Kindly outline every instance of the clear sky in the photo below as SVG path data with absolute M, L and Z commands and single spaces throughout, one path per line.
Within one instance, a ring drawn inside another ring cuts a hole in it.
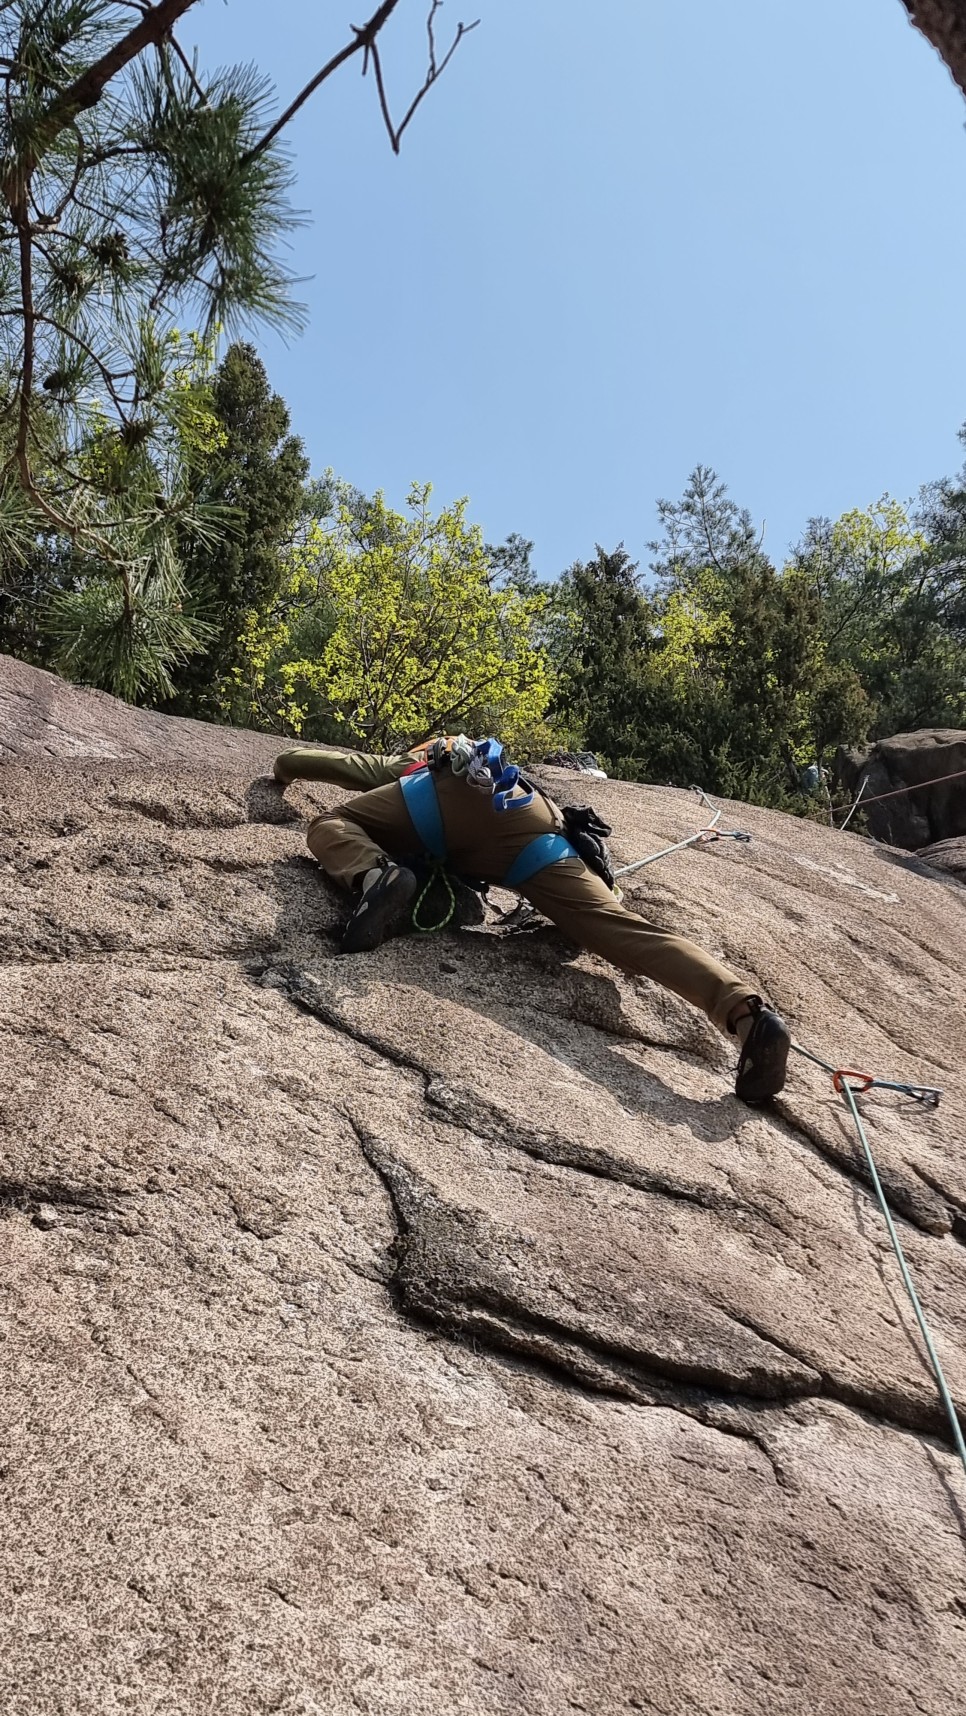
M 535 542 L 534 564 L 544 577 L 619 540 L 646 563 L 658 496 L 677 497 L 696 462 L 711 463 L 766 530 L 766 548 L 779 560 L 810 517 L 868 503 L 886 489 L 903 498 L 962 462 L 955 432 L 966 417 L 966 102 L 894 0 L 450 0 L 439 13 L 441 40 L 463 19 L 482 19 L 418 114 L 394 158 L 358 58 L 321 88 L 288 131 L 298 178 L 295 200 L 311 217 L 291 250 L 310 314 L 308 330 L 289 344 L 264 331 L 255 339 L 313 462 L 400 504 L 412 479 L 432 480 L 440 504 L 465 494 L 489 541 L 517 531 Z M 286 102 L 376 6 L 372 0 L 207 0 L 183 20 L 181 42 L 198 45 L 202 66 L 252 60 L 274 78 Z M 389 88 L 403 107 L 422 75 L 426 0 L 403 0 L 382 41 Z

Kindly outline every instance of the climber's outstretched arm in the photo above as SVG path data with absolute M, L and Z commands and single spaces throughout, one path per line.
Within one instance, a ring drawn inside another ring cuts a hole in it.
M 408 767 L 412 766 L 413 758 L 407 754 L 391 756 L 325 748 L 297 747 L 283 752 L 275 759 L 274 770 L 275 779 L 285 785 L 296 779 L 320 781 L 347 787 L 357 793 L 363 793 L 398 780 Z

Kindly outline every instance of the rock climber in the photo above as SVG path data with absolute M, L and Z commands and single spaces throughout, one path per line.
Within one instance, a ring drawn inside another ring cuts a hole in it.
M 649 977 L 705 1012 L 719 1030 L 737 1038 L 740 1047 L 735 1089 L 737 1096 L 754 1107 L 765 1103 L 783 1088 L 791 1038 L 785 1022 L 743 980 L 685 937 L 663 930 L 625 907 L 597 868 L 585 862 L 565 836 L 565 816 L 558 806 L 511 767 L 485 791 L 476 791 L 453 759 L 461 742 L 479 753 L 486 743 L 449 739 L 396 756 L 374 756 L 334 750 L 294 749 L 280 755 L 274 776 L 284 786 L 297 777 L 363 786 L 361 795 L 311 821 L 307 844 L 329 878 L 359 896 L 340 943 L 343 953 L 371 951 L 403 924 L 419 885 L 407 861 L 426 854 L 464 876 L 515 889 L 578 946 L 602 957 L 627 973 Z

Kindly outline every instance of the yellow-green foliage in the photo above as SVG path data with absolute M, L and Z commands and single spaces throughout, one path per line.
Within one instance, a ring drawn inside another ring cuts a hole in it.
M 699 574 L 689 587 L 672 590 L 664 602 L 660 616 L 661 646 L 656 658 L 656 669 L 681 691 L 688 686 L 720 680 L 726 668 L 727 652 L 734 639 L 734 625 L 732 616 L 724 605 L 727 595 L 721 579 L 709 568 Z
M 861 574 L 880 585 L 901 570 L 915 564 L 913 556 L 926 547 L 925 535 L 913 528 L 904 505 L 887 494 L 865 509 L 854 509 L 841 515 L 832 527 L 831 540 L 835 560 L 848 567 L 853 582 Z
M 510 744 L 540 722 L 552 690 L 550 663 L 533 636 L 546 597 L 495 588 L 480 529 L 467 523 L 465 499 L 434 515 L 430 507 L 430 484 L 412 487 L 405 515 L 388 507 L 381 492 L 365 501 L 342 487 L 332 521 L 312 524 L 292 555 L 288 585 L 278 612 L 265 618 L 251 615 L 244 640 L 255 711 L 263 718 L 271 712 L 289 731 L 302 732 L 310 707 L 337 724 L 347 739 L 381 749 L 453 726 L 479 731 L 491 728 Z M 298 649 L 307 637 L 314 643 L 311 651 Z

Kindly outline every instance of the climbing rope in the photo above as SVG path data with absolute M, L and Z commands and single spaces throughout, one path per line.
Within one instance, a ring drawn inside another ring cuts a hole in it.
M 860 784 L 856 799 L 848 808 L 848 812 L 838 831 L 845 831 L 855 811 L 862 800 L 868 781 L 868 777 L 864 776 Z M 834 813 L 830 806 L 830 822 L 834 827 Z
M 874 1088 L 892 1089 L 906 1093 L 933 1106 L 938 1106 L 941 1091 L 935 1088 L 902 1084 L 843 1068 L 837 1068 L 799 1045 L 792 1044 L 796 1051 L 831 1072 L 834 1089 L 843 1096 L 856 1127 L 874 1189 L 899 1266 L 900 1272 L 927 1351 L 930 1364 L 949 1423 L 955 1448 L 966 1471 L 966 1441 L 925 1314 L 916 1291 L 881 1181 L 871 1147 L 856 1101 L 856 1096 Z
M 855 1100 L 856 1095 L 875 1089 L 892 1090 L 906 1095 L 929 1107 L 938 1107 L 942 1092 L 941 1088 L 887 1080 L 849 1068 L 839 1068 L 801 1045 L 793 1042 L 792 1049 L 831 1074 L 834 1088 L 845 1100 L 856 1126 L 875 1192 L 925 1346 L 943 1405 L 950 1423 L 954 1445 L 966 1470 L 966 1442 L 933 1339 L 910 1273 L 880 1179 L 871 1146 Z
M 847 1068 L 837 1067 L 798 1043 L 792 1043 L 794 1051 L 831 1074 L 834 1090 L 843 1097 L 855 1123 L 874 1189 L 923 1340 L 942 1403 L 948 1418 L 955 1448 L 966 1471 L 966 1442 L 930 1329 L 918 1297 L 879 1176 L 871 1146 L 855 1100 L 856 1095 L 874 1089 L 890 1090 L 906 1095 L 928 1107 L 937 1107 L 942 1094 L 941 1088 L 883 1079 Z M 629 875 L 677 851 L 730 836 L 746 844 L 752 838 L 744 832 L 720 830 L 717 826 L 723 813 L 721 808 L 716 808 L 702 789 L 695 787 L 705 807 L 714 813 L 707 824 L 694 834 L 617 870 L 616 877 Z M 864 781 L 849 814 L 862 798 Z M 957 774 L 940 778 L 955 779 Z M 879 797 L 895 796 L 890 792 Z
M 879 1177 L 875 1161 L 855 1099 L 855 1091 L 865 1089 L 869 1085 L 853 1086 L 848 1073 L 838 1072 L 834 1081 L 837 1090 L 843 1095 L 852 1114 L 866 1158 L 876 1194 L 909 1298 L 924 1341 L 941 1399 L 948 1417 L 955 1447 L 966 1471 L 966 1445 L 956 1409 L 924 1314 L 914 1285 Z
M 413 906 L 411 919 L 413 927 L 418 933 L 431 934 L 442 930 L 450 923 L 456 908 L 456 898 L 451 881 L 444 864 L 436 861 L 430 870 L 427 880 Z M 425 924 L 419 921 L 420 909 L 437 879 L 443 883 L 449 898 L 449 905 L 445 914 L 437 923 Z
M 745 832 L 734 830 L 720 830 L 717 826 L 723 813 L 722 808 L 716 808 L 702 788 L 696 786 L 690 789 L 698 794 L 704 806 L 714 813 L 704 826 L 689 837 L 666 847 L 655 853 L 635 861 L 615 870 L 615 879 L 627 876 L 675 852 L 696 845 L 708 845 L 720 839 L 731 838 L 743 843 L 749 843 L 752 837 Z
M 861 801 L 866 805 L 926 788 L 930 786 L 961 778 L 966 778 L 966 769 L 957 771 L 919 783 L 915 783 L 863 799 L 865 780 L 860 788 L 857 798 L 848 805 L 836 807 L 836 810 L 848 810 L 849 816 L 839 829 L 844 828 L 852 813 Z

